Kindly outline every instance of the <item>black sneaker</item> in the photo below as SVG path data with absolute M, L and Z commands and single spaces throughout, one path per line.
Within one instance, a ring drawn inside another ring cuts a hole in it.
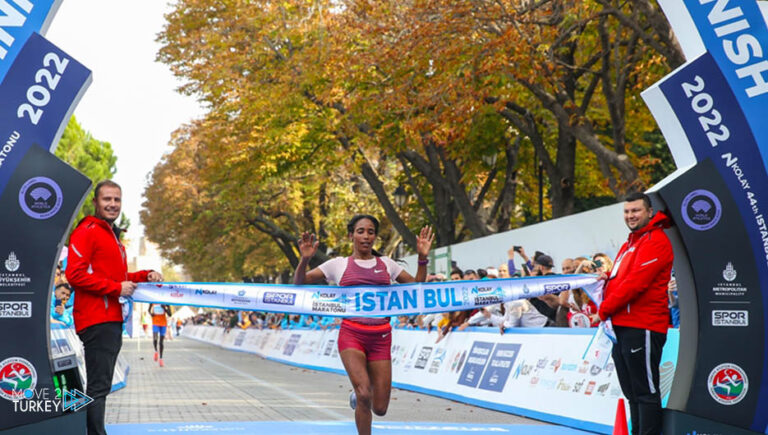
M 357 404 L 356 395 L 354 391 L 353 390 L 350 394 L 349 399 L 349 404 L 351 408 L 351 409 L 355 410 Z

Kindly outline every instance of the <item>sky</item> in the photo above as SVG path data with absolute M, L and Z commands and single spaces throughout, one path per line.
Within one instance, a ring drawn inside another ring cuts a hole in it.
M 166 0 L 64 0 L 45 35 L 47 39 L 91 70 L 93 80 L 74 112 L 78 122 L 98 140 L 110 142 L 117 159 L 117 170 L 114 180 L 123 187 L 123 211 L 131 222 L 127 237 L 136 241 L 144 233 L 139 218 L 147 176 L 166 153 L 172 149 L 168 145 L 172 132 L 185 123 L 202 116 L 204 111 L 194 98 L 179 94 L 175 90 L 181 83 L 172 74 L 167 66 L 154 61 L 160 45 L 154 41 L 164 25 L 163 14 L 171 9 Z

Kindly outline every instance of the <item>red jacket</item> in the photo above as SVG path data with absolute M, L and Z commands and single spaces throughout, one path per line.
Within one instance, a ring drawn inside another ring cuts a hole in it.
M 106 221 L 92 216 L 86 216 L 77 226 L 70 238 L 66 271 L 66 278 L 75 292 L 75 299 L 73 312 L 75 327 L 77 332 L 95 324 L 110 322 L 123 322 L 121 306 L 118 300 L 121 292 L 121 282 L 125 281 L 142 282 L 147 281 L 148 270 L 128 274 L 125 250 L 110 226 Z
M 606 285 L 604 299 L 599 308 L 600 317 L 604 319 L 611 317 L 614 325 L 646 329 L 666 334 L 669 321 L 668 296 L 668 288 L 674 256 L 671 244 L 663 229 L 671 225 L 669 218 L 661 212 L 657 212 L 646 226 L 630 233 L 627 241 L 620 249 Z

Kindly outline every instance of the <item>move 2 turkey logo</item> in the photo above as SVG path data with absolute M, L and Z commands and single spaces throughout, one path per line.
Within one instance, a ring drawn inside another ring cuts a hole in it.
M 748 389 L 748 379 L 746 374 L 742 368 L 734 364 L 728 363 L 724 363 L 715 367 L 710 373 L 707 384 L 709 392 L 714 400 L 723 405 L 734 405 L 740 402 L 746 396 Z
M 705 231 L 715 226 L 720 220 L 722 213 L 722 207 L 720 201 L 712 192 L 702 189 L 691 191 L 684 199 L 681 206 L 681 213 L 686 224 L 693 229 L 699 231 Z
M 29 217 L 40 220 L 45 220 L 55 215 L 61 208 L 63 201 L 63 197 L 61 189 L 57 183 L 48 177 L 39 176 L 28 179 L 22 186 L 19 192 L 19 203 L 21 208 Z

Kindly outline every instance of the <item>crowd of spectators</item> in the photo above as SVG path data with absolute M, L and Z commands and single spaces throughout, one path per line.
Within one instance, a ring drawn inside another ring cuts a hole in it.
M 392 317 L 392 327 L 436 331 L 436 340 L 440 341 L 453 330 L 463 330 L 469 327 L 488 327 L 497 328 L 501 334 L 514 327 L 587 327 L 596 326 L 589 317 L 597 312 L 597 308 L 582 288 L 567 291 L 470 310 Z M 229 330 L 234 328 L 283 329 L 305 328 L 322 329 L 338 327 L 342 319 L 336 317 L 226 310 L 209 310 L 190 319 L 190 323 L 221 326 Z M 454 264 L 449 277 L 440 273 L 428 275 L 427 282 L 474 280 L 486 280 L 530 276 L 555 275 L 555 263 L 550 255 L 537 251 L 530 258 L 523 247 L 515 246 L 508 251 L 508 261 L 504 264 L 484 268 L 463 270 Z M 598 274 L 610 272 L 613 266 L 612 259 L 602 252 L 589 256 L 581 256 L 563 259 L 560 264 L 560 274 Z M 670 326 L 678 327 L 677 292 L 675 279 L 672 275 L 669 285 L 671 315 Z

